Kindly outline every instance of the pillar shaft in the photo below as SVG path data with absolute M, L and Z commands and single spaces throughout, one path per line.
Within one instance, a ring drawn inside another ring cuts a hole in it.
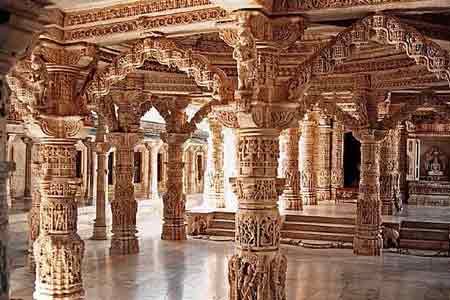
M 361 170 L 359 190 L 359 197 L 357 205 L 356 230 L 353 245 L 355 254 L 360 255 L 377 256 L 381 254 L 382 244 L 382 239 L 380 234 L 381 218 L 381 209 L 379 181 L 380 177 L 380 143 L 382 140 L 381 136 L 369 131 L 356 134 L 361 143 Z
M 183 145 L 189 135 L 183 133 L 179 134 L 175 133 L 167 133 L 166 141 L 168 145 L 167 179 L 167 191 L 163 196 L 163 203 L 164 207 L 163 212 L 163 226 L 161 238 L 164 240 L 184 240 L 187 238 L 186 234 L 185 213 L 186 197 L 183 191 L 183 170 L 184 166 L 183 159 Z
M 239 202 L 236 217 L 236 243 L 237 253 L 230 259 L 229 264 L 230 299 L 235 300 L 247 299 L 251 294 L 253 299 L 270 300 L 268 299 L 279 300 L 285 299 L 285 280 L 287 264 L 286 257 L 279 252 L 281 219 L 277 205 L 278 196 L 282 191 L 284 180 L 277 179 L 277 171 L 279 151 L 278 140 L 280 131 L 275 129 L 239 129 L 239 170 L 238 177 L 230 179 Z
M 96 144 L 97 162 L 97 179 L 96 202 L 96 216 L 94 226 L 92 240 L 107 240 L 106 223 L 106 218 L 105 214 L 106 204 L 107 182 L 107 160 L 109 145 L 103 142 L 99 142 Z
M 34 273 L 36 271 L 36 267 L 34 259 L 33 246 L 35 241 L 39 235 L 40 213 L 40 204 L 41 200 L 40 185 L 41 172 L 40 153 L 40 148 L 38 144 L 34 144 L 32 154 L 32 162 L 31 166 L 32 176 L 32 194 L 31 207 L 28 216 L 29 231 L 28 244 L 29 244 L 28 265 L 30 271 Z
M 301 191 L 302 201 L 304 205 L 317 205 L 316 191 L 315 188 L 314 155 L 314 137 L 315 125 L 314 121 L 310 120 L 303 120 L 302 123 L 302 132 L 301 155 L 300 153 L 301 161 L 301 175 L 300 179 L 301 185 Z
M 134 147 L 142 138 L 140 134 L 136 133 L 109 133 L 111 143 L 116 147 L 116 165 L 115 169 L 116 177 L 114 198 L 111 202 L 112 218 L 112 234 L 110 252 L 113 255 L 119 255 L 139 253 L 139 243 L 136 234 L 137 233 L 136 226 L 137 204 L 134 193 L 133 176 L 133 169 Z
M 211 201 L 216 208 L 225 208 L 224 189 L 224 164 L 223 141 L 222 126 L 214 119 L 210 118 L 209 120 L 212 142 L 212 161 L 213 169 L 212 173 L 211 186 L 209 192 L 209 197 Z
M 9 300 L 9 268 L 8 245 L 9 236 L 8 233 L 8 212 L 7 195 L 6 186 L 9 173 L 12 169 L 12 163 L 4 161 L 0 161 L 0 300 Z
M 397 159 L 398 163 L 398 184 L 397 195 L 399 199 L 400 205 L 406 202 L 407 186 L 406 176 L 407 172 L 407 134 L 406 129 L 404 124 L 400 124 L 397 126 L 398 144 L 398 155 Z
M 328 119 L 324 118 L 321 118 L 318 128 L 317 151 L 316 170 L 317 182 L 316 189 L 317 201 L 323 201 L 331 199 L 331 162 L 330 158 L 331 140 L 331 127 Z
M 75 176 L 76 152 L 75 139 L 61 138 L 43 138 L 39 140 L 40 153 L 42 164 L 42 175 L 40 182 L 41 203 L 40 208 L 40 234 L 34 244 L 34 253 L 36 264 L 36 285 L 34 299 L 83 299 L 84 292 L 82 284 L 82 262 L 84 251 L 84 243 L 77 233 L 77 205 L 75 196 L 79 182 Z
M 338 122 L 333 122 L 332 141 L 332 146 L 331 175 L 331 196 L 332 200 L 336 201 L 336 189 L 344 187 L 344 170 L 343 163 L 344 165 L 343 156 L 343 150 L 344 142 L 343 144 L 344 134 L 344 126 Z
M 283 193 L 283 199 L 285 202 L 285 209 L 290 210 L 302 210 L 303 207 L 300 195 L 300 183 L 299 160 L 299 128 L 290 128 L 286 130 L 287 137 L 285 146 L 286 150 L 286 156 L 284 164 L 283 172 L 283 176 L 286 180 L 286 184 Z
M 380 145 L 380 178 L 379 176 L 380 188 L 381 214 L 384 215 L 393 215 L 393 183 L 394 176 L 393 171 L 393 151 L 394 147 L 393 143 L 395 142 L 393 138 L 392 132 L 389 132 L 385 141 L 385 142 Z
M 24 197 L 24 201 L 25 207 L 29 207 L 32 196 L 31 197 L 31 193 L 32 185 L 31 187 L 32 163 L 32 152 L 33 144 L 32 139 L 28 138 L 24 138 L 23 140 L 26 146 L 25 165 L 25 178 Z

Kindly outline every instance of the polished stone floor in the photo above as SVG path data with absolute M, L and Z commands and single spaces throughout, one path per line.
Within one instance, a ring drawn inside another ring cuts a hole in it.
M 227 260 L 233 253 L 233 243 L 198 240 L 190 240 L 183 242 L 175 242 L 161 241 L 159 237 L 161 226 L 161 205 L 156 201 L 141 201 L 139 206 L 138 223 L 141 252 L 136 255 L 117 257 L 110 257 L 108 253 L 109 241 L 92 241 L 88 239 L 91 234 L 94 215 L 94 208 L 80 208 L 79 233 L 86 243 L 86 252 L 84 262 L 84 282 L 87 300 L 221 300 L 227 299 Z M 450 258 L 406 256 L 386 251 L 381 257 L 355 257 L 349 249 L 307 249 L 284 245 L 282 249 L 288 258 L 287 300 L 450 300 Z M 21 266 L 19 256 L 24 256 L 26 247 L 25 239 L 26 217 L 18 215 L 11 218 L 12 244 L 16 269 L 12 272 L 12 298 L 27 300 L 31 299 L 35 277 L 26 268 Z M 188 207 L 198 206 L 199 197 L 191 197 L 188 201 Z M 329 207 L 321 209 L 334 209 Z

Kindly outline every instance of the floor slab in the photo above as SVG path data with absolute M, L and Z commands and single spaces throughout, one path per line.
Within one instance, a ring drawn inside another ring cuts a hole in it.
M 86 243 L 86 251 L 83 268 L 86 300 L 226 300 L 228 295 L 227 270 L 227 261 L 234 252 L 233 242 L 218 242 L 198 240 L 190 240 L 182 242 L 161 241 L 159 236 L 161 231 L 161 204 L 147 200 L 139 203 L 138 224 L 141 252 L 136 255 L 110 257 L 108 253 L 109 241 L 94 241 L 88 240 L 92 232 L 94 210 L 82 209 L 79 219 L 79 233 Z M 282 250 L 288 257 L 287 292 L 288 300 L 433 300 L 450 300 L 450 267 L 449 258 L 409 256 L 386 252 L 380 257 L 355 257 L 350 249 L 307 249 L 291 246 L 283 245 Z M 34 277 L 26 268 L 18 267 L 13 271 L 11 280 L 12 296 L 17 299 L 30 300 L 33 291 Z M 12 222 L 12 228 L 18 232 L 24 231 L 27 227 L 21 222 Z M 190 207 L 196 205 L 196 199 L 187 201 Z M 11 237 L 14 241 L 19 235 Z M 13 241 L 13 245 L 22 245 Z

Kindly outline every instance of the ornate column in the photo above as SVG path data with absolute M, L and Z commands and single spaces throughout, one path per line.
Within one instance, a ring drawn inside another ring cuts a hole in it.
M 107 158 L 110 147 L 109 143 L 107 143 L 105 138 L 106 130 L 104 117 L 100 114 L 98 114 L 98 124 L 96 134 L 94 150 L 97 155 L 97 181 L 96 188 L 97 186 L 96 195 L 96 216 L 94 224 L 92 240 L 107 240 L 107 231 L 105 211 L 106 207 L 107 184 Z
M 332 200 L 336 201 L 336 189 L 344 187 L 344 169 L 343 165 L 344 163 L 343 158 L 344 142 L 343 144 L 344 136 L 344 127 L 341 122 L 336 121 L 333 122 L 332 139 L 332 145 L 331 174 L 331 196 Z
M 281 50 L 299 38 L 303 31 L 303 20 L 299 18 L 285 18 L 271 19 L 257 10 L 236 11 L 236 28 L 222 31 L 221 36 L 226 43 L 234 48 L 233 55 L 237 62 L 238 78 L 238 87 L 232 104 L 214 108 L 221 123 L 225 126 L 238 128 L 238 174 L 236 178 L 229 178 L 238 200 L 238 209 L 236 215 L 236 254 L 229 260 L 228 278 L 230 286 L 229 300 L 253 299 L 262 300 L 281 300 L 286 299 L 285 287 L 286 281 L 287 259 L 279 250 L 281 219 L 278 208 L 278 198 L 284 187 L 285 180 L 277 177 L 279 150 L 279 136 L 282 129 L 297 126 L 296 113 L 299 109 L 298 103 L 288 102 L 287 90 L 279 84 L 278 71 Z M 278 34 L 282 28 L 290 28 L 287 34 Z
M 142 133 L 114 132 L 108 135 L 111 144 L 116 147 L 116 167 L 115 198 L 111 201 L 112 219 L 112 234 L 110 252 L 113 255 L 119 255 L 139 253 L 139 243 L 136 234 L 136 225 L 137 203 L 134 196 L 133 173 L 133 169 L 134 147 L 140 142 L 143 137 Z
M 359 197 L 357 205 L 356 230 L 353 245 L 355 255 L 380 256 L 383 244 L 380 230 L 381 222 L 381 209 L 379 181 L 380 177 L 380 144 L 385 137 L 385 132 L 376 130 L 366 129 L 358 131 L 355 135 L 357 139 L 361 142 L 361 169 L 359 191 Z
M 394 139 L 391 131 L 389 131 L 386 137 L 385 142 L 380 145 L 380 174 L 379 178 L 380 188 L 381 214 L 384 215 L 393 215 L 393 167 L 393 159 L 392 154 Z
M 94 182 L 93 171 L 93 166 L 92 168 L 93 162 L 94 144 L 92 140 L 93 139 L 89 137 L 85 139 L 84 138 L 83 143 L 87 149 L 86 154 L 87 152 L 87 170 L 86 174 L 87 178 L 86 184 L 87 184 L 85 195 L 85 197 L 86 205 L 92 205 L 93 203 L 93 186 Z
M 225 208 L 224 189 L 224 173 L 223 140 L 222 127 L 218 121 L 213 118 L 209 118 L 209 124 L 211 133 L 212 145 L 212 155 L 213 167 L 211 183 L 211 187 L 209 190 L 209 198 L 216 208 Z
M 330 154 L 331 144 L 331 127 L 330 120 L 325 116 L 320 116 L 318 125 L 317 154 L 316 166 L 317 168 L 316 172 L 317 180 L 316 191 L 317 197 L 317 201 L 323 201 L 331 199 L 331 158 Z
M 161 238 L 164 240 L 186 240 L 187 236 L 186 237 L 185 211 L 186 197 L 183 191 L 183 179 L 182 181 L 184 163 L 183 162 L 183 144 L 189 137 L 189 135 L 182 133 L 169 133 L 168 131 L 164 139 L 168 146 L 167 179 L 167 191 L 163 196 L 163 203 L 164 207 L 163 212 L 163 225 Z
M 148 153 L 147 160 L 146 159 L 147 165 L 146 163 L 147 172 L 145 177 L 146 179 L 146 184 L 145 182 L 146 189 L 147 199 L 151 199 L 152 195 L 152 157 L 152 144 L 148 142 L 144 144 L 146 149 Z
M 82 116 L 86 113 L 86 99 L 79 95 L 83 93 L 78 84 L 84 75 L 92 71 L 96 48 L 85 43 L 66 45 L 57 44 L 47 39 L 41 39 L 33 50 L 30 61 L 21 60 L 8 75 L 8 82 L 12 90 L 16 92 L 17 98 L 28 105 L 33 114 L 28 115 L 30 121 L 26 123 L 26 131 L 28 136 L 35 138 L 39 148 L 42 175 L 39 181 L 41 199 L 40 206 L 40 224 L 39 235 L 34 244 L 34 255 L 36 263 L 36 283 L 34 299 L 66 299 L 75 300 L 82 299 L 84 295 L 82 276 L 82 262 L 84 251 L 84 243 L 77 233 L 77 206 L 75 195 L 79 181 L 76 177 L 76 152 L 75 143 L 84 137 Z
M 7 198 L 6 183 L 9 176 L 9 172 L 14 169 L 14 164 L 10 162 L 6 162 L 4 157 L 0 157 L 1 161 L 0 162 L 0 300 L 9 300 L 9 268 L 8 245 L 9 236 L 8 233 L 8 211 Z
M 285 202 L 285 209 L 290 210 L 302 210 L 303 207 L 300 195 L 300 183 L 299 160 L 299 128 L 290 128 L 286 130 L 286 158 L 284 164 L 284 170 L 283 176 L 286 180 L 286 184 L 283 193 L 283 199 Z
M 31 167 L 32 173 L 32 197 L 31 206 L 30 210 L 28 214 L 29 234 L 28 241 L 29 248 L 28 249 L 28 266 L 30 271 L 34 273 L 36 269 L 33 250 L 33 245 L 35 241 L 39 235 L 40 213 L 40 204 L 41 200 L 40 185 L 41 171 L 40 152 L 40 148 L 38 144 L 34 144 L 32 151 L 32 163 Z
M 304 120 L 301 122 L 302 126 L 301 149 L 300 147 L 301 167 L 300 175 L 301 191 L 302 201 L 304 205 L 317 205 L 316 191 L 315 186 L 314 154 L 314 140 L 315 122 L 311 120 L 311 116 L 307 114 Z
M 398 163 L 398 183 L 397 196 L 401 204 L 405 203 L 406 199 L 407 189 L 407 183 L 406 179 L 407 169 L 407 133 L 405 123 L 401 123 L 397 125 L 398 151 L 398 155 L 397 159 Z
M 31 191 L 32 187 L 31 181 L 32 175 L 32 151 L 33 143 L 32 139 L 28 137 L 24 137 L 23 140 L 26 146 L 25 165 L 25 178 L 24 199 L 24 207 L 26 208 L 30 207 L 30 206 L 32 199 Z

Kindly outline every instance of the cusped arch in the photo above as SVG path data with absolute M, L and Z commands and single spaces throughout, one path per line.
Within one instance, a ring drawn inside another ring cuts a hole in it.
M 296 76 L 288 80 L 289 99 L 295 101 L 301 98 L 304 91 L 308 88 L 313 77 L 317 75 L 323 75 L 333 73 L 335 66 L 344 62 L 347 58 L 351 56 L 351 48 L 367 42 L 372 39 L 382 44 L 388 45 L 392 45 L 404 50 L 406 55 L 414 60 L 417 64 L 426 66 L 427 69 L 441 79 L 446 80 L 450 83 L 450 62 L 449 53 L 445 50 L 412 27 L 403 23 L 397 18 L 393 16 L 381 14 L 375 14 L 362 19 L 340 33 L 331 41 L 323 47 L 314 55 L 298 66 L 296 70 Z
M 108 65 L 103 69 L 97 72 L 87 86 L 86 92 L 91 102 L 95 102 L 95 99 L 107 95 L 113 85 L 123 79 L 129 74 L 136 71 L 140 67 L 149 59 L 155 59 L 161 64 L 175 67 L 191 76 L 199 86 L 205 87 L 212 92 L 212 98 L 221 103 L 227 103 L 233 100 L 234 94 L 232 82 L 222 70 L 212 65 L 204 55 L 192 53 L 192 51 L 179 49 L 175 42 L 166 38 L 145 38 L 137 42 L 130 51 L 118 56 Z

